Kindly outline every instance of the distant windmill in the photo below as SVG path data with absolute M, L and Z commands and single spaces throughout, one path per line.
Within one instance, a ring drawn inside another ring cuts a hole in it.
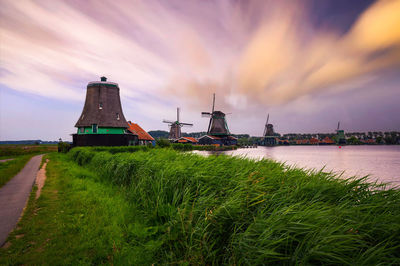
M 273 126 L 272 124 L 268 124 L 269 120 L 269 115 L 268 113 L 267 120 L 265 126 L 263 135 L 264 137 L 269 136 L 274 136 L 274 131 Z
M 344 130 L 340 130 L 340 122 L 339 120 L 338 125 L 336 130 L 337 136 L 337 144 L 346 144 L 346 140 L 344 132 Z
M 272 146 L 276 145 L 276 141 L 273 125 L 268 123 L 269 121 L 269 114 L 268 114 L 264 130 L 263 137 L 263 138 L 259 144 L 261 145 L 268 146 Z
M 215 92 L 213 95 L 213 101 L 212 108 L 211 112 L 203 112 L 201 113 L 203 117 L 209 117 L 210 119 L 208 128 L 207 133 L 208 135 L 217 136 L 226 136 L 230 135 L 230 134 L 225 117 L 225 113 L 221 111 L 216 111 L 214 110 L 215 106 Z
M 163 123 L 168 123 L 170 127 L 169 139 L 179 139 L 181 136 L 181 127 L 186 126 L 193 126 L 193 124 L 187 123 L 183 123 L 179 121 L 180 119 L 180 109 L 178 106 L 177 111 L 177 120 L 175 121 L 163 120 Z

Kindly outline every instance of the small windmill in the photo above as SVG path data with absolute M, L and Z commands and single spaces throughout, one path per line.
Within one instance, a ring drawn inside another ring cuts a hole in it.
M 230 133 L 226 122 L 225 115 L 226 114 L 221 111 L 216 111 L 214 110 L 215 106 L 215 92 L 213 95 L 213 101 L 212 108 L 211 112 L 203 112 L 201 113 L 203 117 L 209 117 L 210 119 L 208 128 L 207 133 L 208 135 L 221 136 L 226 136 L 230 135 Z
M 340 130 L 340 122 L 339 120 L 338 125 L 336 130 L 337 136 L 337 144 L 346 144 L 346 140 L 344 132 L 344 130 Z
M 177 120 L 175 121 L 163 120 L 163 123 L 168 123 L 170 127 L 169 139 L 179 139 L 181 136 L 181 127 L 186 126 L 193 126 L 193 124 L 188 123 L 184 123 L 180 122 L 180 109 L 178 106 L 177 111 Z
M 265 126 L 263 135 L 264 137 L 269 136 L 274 136 L 274 131 L 273 126 L 272 124 L 268 124 L 269 120 L 269 115 L 268 113 L 267 120 Z
M 275 133 L 273 128 L 273 124 L 269 124 L 269 115 L 268 113 L 263 135 L 263 139 L 261 140 L 260 145 L 271 146 L 277 145 L 276 144 L 276 142 Z

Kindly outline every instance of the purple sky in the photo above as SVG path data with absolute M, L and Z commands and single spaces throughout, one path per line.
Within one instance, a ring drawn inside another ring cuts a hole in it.
M 345 131 L 375 131 L 400 130 L 400 0 L 364 1 L 331 0 L 279 1 L 218 0 L 162 1 L 80 1 L 76 0 L 62 1 L 0 1 L 0 140 L 32 139 L 55 140 L 59 138 L 71 140 L 70 134 L 76 131 L 74 125 L 83 108 L 87 83 L 105 75 L 111 81 L 119 83 L 124 114 L 127 119 L 140 124 L 145 130 L 168 129 L 161 119 L 173 120 L 176 116 L 176 107 L 181 107 L 182 122 L 194 123 L 193 128 L 183 128 L 187 132 L 207 130 L 208 121 L 199 112 L 211 110 L 212 93 L 216 92 L 216 109 L 228 113 L 228 124 L 232 133 L 262 134 L 268 112 L 276 131 L 281 133 L 298 132 L 333 132 L 339 120 Z

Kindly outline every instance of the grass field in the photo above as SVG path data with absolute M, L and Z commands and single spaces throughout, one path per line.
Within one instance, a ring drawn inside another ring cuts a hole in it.
M 35 154 L 26 154 L 28 155 L 23 155 L 17 156 L 12 160 L 4 162 L 0 162 L 0 188 L 4 185 L 22 169 L 25 165 L 34 155 Z
M 57 145 L 0 145 L 0 159 L 7 159 L 12 158 L 13 160 L 8 161 L 4 162 L 0 162 L 0 188 L 4 185 L 21 170 L 32 157 L 38 154 L 40 154 L 57 151 Z
M 15 158 L 15 156 L 18 156 L 30 154 L 40 154 L 57 151 L 57 145 L 13 145 L 4 144 L 0 145 L 0 159 L 13 158 Z
M 76 147 L 68 154 L 51 154 L 48 166 L 48 180 L 38 201 L 31 199 L 26 214 L 21 221 L 20 228 L 10 236 L 11 246 L 0 251 L 0 264 L 133 264 L 140 265 L 161 264 L 244 264 L 249 265 L 270 264 L 291 265 L 295 264 L 366 265 L 399 265 L 400 259 L 400 191 L 365 183 L 361 180 L 344 180 L 327 173 L 305 171 L 267 160 L 258 161 L 222 156 L 203 157 L 179 152 L 169 149 L 153 149 L 131 153 L 112 153 Z

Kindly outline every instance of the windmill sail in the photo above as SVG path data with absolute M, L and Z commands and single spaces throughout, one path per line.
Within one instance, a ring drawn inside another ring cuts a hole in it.
M 267 120 L 265 126 L 263 136 L 267 136 L 268 123 L 269 119 L 269 113 L 267 116 Z

